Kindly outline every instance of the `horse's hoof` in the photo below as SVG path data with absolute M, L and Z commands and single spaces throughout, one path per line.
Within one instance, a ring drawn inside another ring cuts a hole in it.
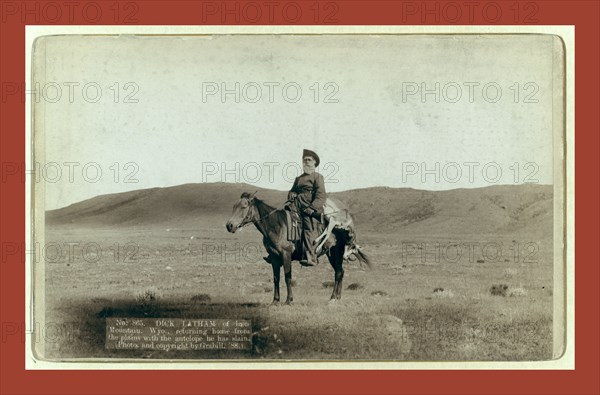
M 271 302 L 271 306 L 279 306 L 279 301 L 277 300 L 275 300 Z
M 337 299 L 333 299 L 333 298 L 329 300 L 328 305 L 331 305 L 329 306 L 337 304 Z
M 294 304 L 293 301 L 287 301 L 286 300 L 285 305 L 290 306 L 292 306 Z

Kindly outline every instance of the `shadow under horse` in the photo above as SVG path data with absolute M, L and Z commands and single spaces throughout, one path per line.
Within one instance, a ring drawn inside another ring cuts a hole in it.
M 292 279 L 292 261 L 300 259 L 300 243 L 288 240 L 288 224 L 285 210 L 275 208 L 255 197 L 255 194 L 243 193 L 238 201 L 233 205 L 233 214 L 225 226 L 230 233 L 235 233 L 238 229 L 253 223 L 263 236 L 263 243 L 267 251 L 272 257 L 272 263 L 274 290 L 273 304 L 278 304 L 280 300 L 280 293 L 279 289 L 281 266 L 284 270 L 287 293 L 286 304 L 291 304 L 293 300 Z M 319 252 L 319 256 L 326 255 L 334 271 L 334 286 L 331 301 L 341 299 L 344 271 L 343 266 L 344 254 L 352 253 L 362 262 L 367 263 L 371 267 L 370 262 L 367 257 L 354 242 L 353 232 L 347 229 L 335 228 Z

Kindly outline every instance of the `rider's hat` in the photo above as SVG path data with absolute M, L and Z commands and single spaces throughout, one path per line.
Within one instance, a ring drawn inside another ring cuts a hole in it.
M 315 166 L 319 166 L 320 160 L 319 156 L 313 151 L 306 149 L 304 149 L 303 152 L 302 158 L 304 158 L 308 156 L 313 158 L 316 161 Z

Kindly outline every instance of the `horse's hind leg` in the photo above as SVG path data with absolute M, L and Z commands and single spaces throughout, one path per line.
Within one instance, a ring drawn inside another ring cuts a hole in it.
M 344 275 L 343 262 L 343 250 L 344 246 L 337 245 L 331 250 L 333 250 L 329 257 L 329 261 L 335 272 L 334 277 L 335 282 L 332 295 L 331 296 L 331 300 L 336 300 L 341 299 L 343 279 Z
M 342 286 L 344 274 L 344 270 L 342 266 L 342 263 L 340 261 L 339 268 L 335 268 L 335 281 L 336 285 L 334 289 L 334 295 L 333 293 L 332 298 L 333 300 L 335 294 L 335 299 L 341 299 L 342 291 Z
M 281 264 L 278 256 L 272 263 L 273 277 L 274 291 L 274 295 L 272 303 L 274 305 L 278 304 L 280 300 L 280 292 L 279 288 L 280 278 L 280 272 Z

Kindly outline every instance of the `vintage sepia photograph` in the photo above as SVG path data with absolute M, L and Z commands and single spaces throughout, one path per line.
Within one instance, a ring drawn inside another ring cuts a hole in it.
M 379 34 L 369 33 L 107 34 L 58 34 L 37 37 L 31 50 L 31 138 L 32 238 L 28 257 L 32 275 L 33 354 L 44 361 L 220 361 L 269 362 L 552 361 L 565 351 L 565 46 L 561 37 L 550 34 Z

